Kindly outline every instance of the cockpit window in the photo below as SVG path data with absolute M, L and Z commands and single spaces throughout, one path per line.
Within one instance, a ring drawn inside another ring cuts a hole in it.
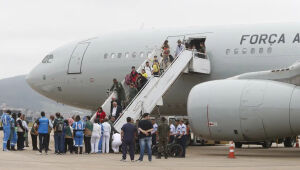
M 51 63 L 53 59 L 54 58 L 52 54 L 50 54 L 46 56 L 42 61 L 42 63 Z

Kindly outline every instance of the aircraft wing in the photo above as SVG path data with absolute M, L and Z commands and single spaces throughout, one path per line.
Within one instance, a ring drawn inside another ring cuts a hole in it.
M 283 82 L 296 85 L 296 86 L 300 86 L 300 61 L 297 61 L 297 62 L 290 66 L 291 67 L 274 70 L 270 70 L 264 71 L 252 72 L 241 74 L 227 79 L 255 79 L 270 80 Z

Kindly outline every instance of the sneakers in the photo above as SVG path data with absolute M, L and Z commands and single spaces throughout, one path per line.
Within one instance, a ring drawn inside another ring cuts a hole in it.
M 38 152 L 35 154 L 39 155 L 42 155 L 42 152 Z
M 141 162 L 143 161 L 139 159 L 134 162 Z
M 119 160 L 122 162 L 126 162 L 126 160 L 124 159 Z

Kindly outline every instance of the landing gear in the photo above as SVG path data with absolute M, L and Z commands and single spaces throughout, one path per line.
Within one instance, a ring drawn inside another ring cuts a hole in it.
M 284 140 L 284 146 L 287 147 L 293 147 L 296 142 L 296 137 L 286 137 Z
M 270 148 L 272 146 L 272 142 L 270 141 L 264 141 L 262 145 L 264 149 L 265 148 Z

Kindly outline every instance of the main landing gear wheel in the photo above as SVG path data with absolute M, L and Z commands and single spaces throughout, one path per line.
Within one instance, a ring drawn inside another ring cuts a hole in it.
M 183 149 L 181 145 L 177 144 L 173 144 L 169 146 L 169 156 L 172 157 L 181 157 L 183 152 Z

